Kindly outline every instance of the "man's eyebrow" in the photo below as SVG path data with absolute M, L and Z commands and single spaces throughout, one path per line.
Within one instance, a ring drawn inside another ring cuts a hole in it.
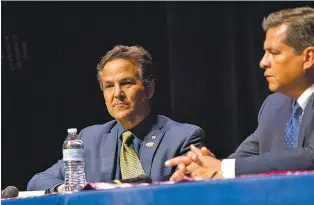
M 133 81 L 137 80 L 131 77 L 126 77 L 120 80 L 123 81 L 130 80 Z
M 112 83 L 112 80 L 103 80 L 103 83 Z
M 263 49 L 266 50 L 273 50 L 273 48 L 268 46 L 264 46 Z
M 136 79 L 131 77 L 127 77 L 123 78 L 119 80 L 120 82 L 131 81 L 136 81 Z M 107 80 L 106 81 L 104 78 L 103 83 L 107 83 L 108 84 L 113 82 L 111 79 Z

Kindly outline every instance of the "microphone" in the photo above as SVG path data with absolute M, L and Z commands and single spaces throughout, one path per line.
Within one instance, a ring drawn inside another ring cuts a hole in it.
M 1 192 L 1 198 L 8 198 L 17 197 L 19 193 L 19 190 L 14 186 L 9 186 L 7 187 L 3 190 Z
M 152 181 L 151 177 L 150 177 L 146 175 L 142 174 L 143 175 L 140 175 L 134 178 L 125 179 L 117 180 L 116 180 L 111 181 L 116 184 L 129 183 L 152 183 Z

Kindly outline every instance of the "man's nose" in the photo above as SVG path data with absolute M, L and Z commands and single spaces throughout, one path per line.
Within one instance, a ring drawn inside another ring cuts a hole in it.
M 119 99 L 124 96 L 123 89 L 122 91 L 121 86 L 115 86 L 114 96 L 115 98 L 119 98 Z
M 268 65 L 270 64 L 268 58 L 268 57 L 265 53 L 264 55 L 260 61 L 259 65 L 261 67 L 259 68 L 265 69 L 270 66 Z

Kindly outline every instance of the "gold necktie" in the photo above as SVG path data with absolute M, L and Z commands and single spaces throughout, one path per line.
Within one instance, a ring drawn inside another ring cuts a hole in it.
M 125 131 L 122 135 L 122 144 L 120 154 L 120 165 L 122 177 L 122 179 L 125 179 L 134 178 L 142 174 L 145 174 L 139 159 L 136 153 L 130 146 L 128 142 L 132 140 L 133 134 L 129 131 Z

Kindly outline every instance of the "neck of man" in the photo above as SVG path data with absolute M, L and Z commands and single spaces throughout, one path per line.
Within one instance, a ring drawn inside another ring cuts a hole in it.
M 301 96 L 304 91 L 314 84 L 314 76 L 312 72 L 311 75 L 303 76 L 305 77 L 301 80 L 297 82 L 295 82 L 293 87 L 288 89 L 282 93 L 296 100 Z
M 141 113 L 137 113 L 136 115 L 131 115 L 125 118 L 121 119 L 117 119 L 118 122 L 126 129 L 131 129 L 136 126 L 144 120 L 150 114 L 151 110 L 150 106 L 147 106 L 146 109 L 142 109 Z

